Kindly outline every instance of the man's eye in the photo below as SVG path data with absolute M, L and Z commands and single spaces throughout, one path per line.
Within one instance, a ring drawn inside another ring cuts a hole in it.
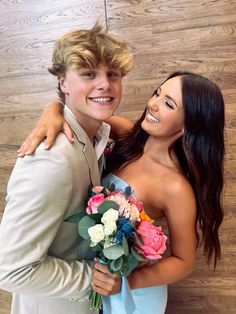
M 81 75 L 88 77 L 89 78 L 94 78 L 96 76 L 94 72 L 86 72 Z
M 119 77 L 119 74 L 115 72 L 108 72 L 107 76 L 111 78 L 114 78 Z

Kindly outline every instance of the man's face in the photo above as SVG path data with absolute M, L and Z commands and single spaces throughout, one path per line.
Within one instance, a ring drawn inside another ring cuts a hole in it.
M 105 65 L 101 64 L 97 67 L 92 69 L 90 68 L 81 68 L 77 70 L 73 70 L 69 69 L 66 73 L 65 77 L 60 78 L 60 83 L 61 89 L 65 94 L 65 100 L 66 104 L 74 114 L 79 122 L 85 127 L 91 124 L 99 126 L 101 122 L 109 118 L 119 106 L 121 100 L 122 88 L 122 78 L 120 69 L 112 69 Z

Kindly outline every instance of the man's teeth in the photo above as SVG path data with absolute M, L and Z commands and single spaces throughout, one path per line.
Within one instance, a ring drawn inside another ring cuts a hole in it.
M 93 101 L 98 102 L 105 102 L 110 101 L 113 99 L 109 97 L 99 97 L 97 98 L 92 98 Z
M 158 119 L 154 117 L 150 114 L 148 112 L 147 117 L 149 120 L 159 123 L 158 122 L 160 121 Z

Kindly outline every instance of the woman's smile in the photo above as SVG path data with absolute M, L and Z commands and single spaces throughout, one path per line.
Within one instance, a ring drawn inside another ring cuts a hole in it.
M 159 123 L 160 121 L 152 115 L 149 113 L 147 113 L 146 118 L 147 121 L 151 123 Z

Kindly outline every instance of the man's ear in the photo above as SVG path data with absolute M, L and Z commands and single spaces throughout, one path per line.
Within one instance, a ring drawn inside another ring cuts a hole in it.
M 59 79 L 60 87 L 63 93 L 65 94 L 69 94 L 69 92 L 66 79 L 65 77 L 60 77 Z

